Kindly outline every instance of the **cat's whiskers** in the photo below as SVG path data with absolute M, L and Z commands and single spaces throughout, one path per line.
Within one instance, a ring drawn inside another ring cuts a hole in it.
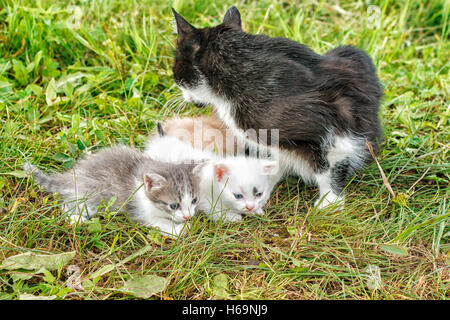
M 180 92 L 171 97 L 163 106 L 162 110 L 164 110 L 163 115 L 166 116 L 173 113 L 178 114 L 188 105 L 188 103 L 183 97 L 181 92 Z

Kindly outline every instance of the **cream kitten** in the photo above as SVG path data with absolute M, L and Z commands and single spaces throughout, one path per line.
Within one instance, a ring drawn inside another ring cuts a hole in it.
M 177 118 L 171 118 L 166 120 L 162 125 L 162 129 L 166 135 L 175 137 L 183 141 L 191 144 L 195 148 L 210 151 L 220 155 L 237 155 L 237 144 L 235 136 L 231 134 L 231 131 L 226 129 L 226 127 L 222 121 L 214 114 L 210 116 L 187 117 Z

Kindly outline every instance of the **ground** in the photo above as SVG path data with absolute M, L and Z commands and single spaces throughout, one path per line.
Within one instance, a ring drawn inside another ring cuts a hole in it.
M 3 267 L 0 271 L 0 299 L 44 297 L 52 299 L 133 299 L 138 296 L 160 299 L 448 299 L 450 278 L 449 216 L 447 212 L 449 193 L 449 63 L 450 57 L 449 26 L 450 1 L 283 1 L 279 0 L 247 1 L 139 1 L 135 0 L 97 1 L 0 1 L 0 261 L 19 254 L 70 254 L 70 260 L 54 269 L 29 271 Z M 188 116 L 209 112 L 181 102 L 180 92 L 175 86 L 171 69 L 176 38 L 171 6 L 197 27 L 219 24 L 230 5 L 236 5 L 241 12 L 244 31 L 290 38 L 305 44 L 321 54 L 338 45 L 351 44 L 367 51 L 374 61 L 385 92 L 381 108 L 385 140 L 377 161 L 357 174 L 347 188 L 347 199 L 344 211 L 314 211 L 313 204 L 319 189 L 289 177 L 277 186 L 267 206 L 267 216 L 246 218 L 242 223 L 227 225 L 210 221 L 200 215 L 187 236 L 176 241 L 161 237 L 153 230 L 137 226 L 124 215 L 108 212 L 87 224 L 75 228 L 65 223 L 56 195 L 47 195 L 24 174 L 22 167 L 26 159 L 48 171 L 63 171 L 84 153 L 119 143 L 141 148 L 158 121 L 177 114 Z M 153 283 L 154 276 L 164 277 L 163 286 L 152 294 L 140 294 L 130 288 L 136 279 Z M 70 275 L 75 269 L 80 272 L 75 285 Z

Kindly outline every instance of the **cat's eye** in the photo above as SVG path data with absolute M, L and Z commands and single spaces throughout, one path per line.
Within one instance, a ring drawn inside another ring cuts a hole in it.
M 169 205 L 170 209 L 174 210 L 178 208 L 179 206 L 179 204 L 177 203 L 172 203 Z
M 237 199 L 242 199 L 243 197 L 243 195 L 238 193 L 234 193 L 234 197 Z
M 256 194 L 255 192 L 255 197 L 261 197 L 263 193 L 264 192 L 257 192 Z
M 194 198 L 192 201 L 192 204 L 196 204 L 198 202 L 198 198 Z

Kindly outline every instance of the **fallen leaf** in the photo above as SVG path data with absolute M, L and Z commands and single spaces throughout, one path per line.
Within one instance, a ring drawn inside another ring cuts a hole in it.
M 19 300 L 53 300 L 57 297 L 56 295 L 46 296 L 36 296 L 31 294 L 21 293 L 19 297 Z
M 393 254 L 403 256 L 408 256 L 408 249 L 397 245 L 383 244 L 384 245 L 380 245 L 380 249 Z
M 56 101 L 57 95 L 57 91 L 55 81 L 53 77 L 49 82 L 46 89 L 46 102 L 48 106 L 50 106 Z
M 222 273 L 218 274 L 213 277 L 212 286 L 212 291 L 213 295 L 217 298 L 224 299 L 229 299 L 230 297 L 227 291 L 228 289 L 228 279 L 226 275 Z
M 70 262 L 74 257 L 76 252 L 72 250 L 72 252 L 63 253 L 59 254 L 38 254 L 31 252 L 27 252 L 9 257 L 4 260 L 0 266 L 0 269 L 13 270 L 18 269 L 33 270 L 38 273 L 42 273 L 46 270 L 50 271 L 57 270 Z
M 91 233 L 100 233 L 102 230 L 102 226 L 100 222 L 99 218 L 95 217 L 97 218 L 92 218 L 84 223 L 88 225 L 88 232 Z
M 139 276 L 125 282 L 123 287 L 120 288 L 119 291 L 131 294 L 136 297 L 145 299 L 150 297 L 155 294 L 162 292 L 166 288 L 167 282 L 166 278 L 154 275 L 146 275 L 142 276 Z
M 10 175 L 14 176 L 18 178 L 25 178 L 29 176 L 27 175 L 26 171 L 22 170 L 16 170 L 14 171 L 13 171 L 2 173 L 4 175 Z
M 368 278 L 366 284 L 369 290 L 376 290 L 381 289 L 382 285 L 381 276 L 381 272 L 379 267 L 375 265 L 369 265 L 364 271 L 368 274 Z
M 84 290 L 83 286 L 81 284 L 81 274 L 80 267 L 77 265 L 69 265 L 66 271 L 67 275 L 70 275 L 66 282 L 66 286 L 69 288 L 76 290 Z

